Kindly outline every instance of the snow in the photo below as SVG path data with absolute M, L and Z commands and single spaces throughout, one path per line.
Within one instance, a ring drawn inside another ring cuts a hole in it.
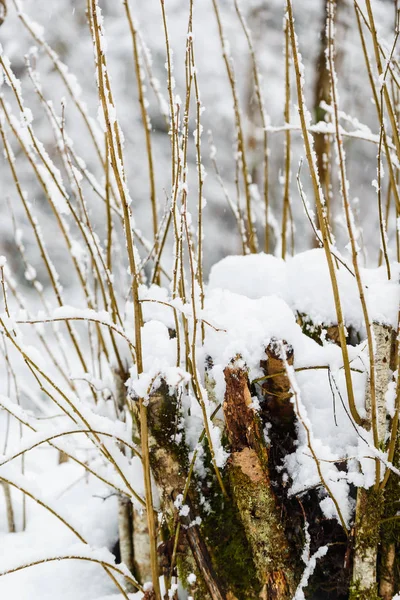
M 297 321 L 297 314 L 305 314 L 320 326 L 335 322 L 335 311 L 324 253 L 320 250 L 311 250 L 284 261 L 268 255 L 227 257 L 212 268 L 205 295 L 204 308 L 197 315 L 205 324 L 204 345 L 198 348 L 199 357 L 213 357 L 209 375 L 214 383 L 213 398 L 201 387 L 217 463 L 222 468 L 228 456 L 221 443 L 221 431 L 209 419 L 216 402 L 222 402 L 225 388 L 223 369 L 236 357 L 248 371 L 250 382 L 261 377 L 260 360 L 265 359 L 265 349 L 272 340 L 284 340 L 293 347 L 294 365 L 291 377 L 299 423 L 297 427 L 298 443 L 294 452 L 286 456 L 284 466 L 290 479 L 290 493 L 302 495 L 303 491 L 321 484 L 321 475 L 329 493 L 321 493 L 320 507 L 327 519 L 340 517 L 349 528 L 355 507 L 349 493 L 351 484 L 369 487 L 374 481 L 372 436 L 364 430 L 360 436 L 348 414 L 345 380 L 340 347 L 326 341 L 321 345 L 305 335 Z M 70 401 L 58 396 L 59 405 L 70 418 L 64 422 L 40 422 L 4 397 L 1 404 L 21 421 L 33 428 L 0 459 L 0 471 L 18 489 L 24 489 L 58 514 L 77 531 L 81 531 L 99 546 L 111 544 L 104 529 L 93 526 L 88 506 L 77 511 L 54 502 L 58 470 L 89 481 L 70 484 L 82 494 L 89 494 L 100 486 L 104 498 L 110 494 L 95 474 L 135 499 L 124 478 L 135 482 L 134 489 L 139 496 L 144 494 L 140 462 L 137 458 L 127 459 L 118 449 L 113 440 L 103 436 L 100 444 L 79 429 L 100 431 L 130 442 L 127 428 L 101 415 L 65 390 Z M 143 371 L 138 377 L 135 364 L 131 368 L 127 388 L 128 396 L 147 400 L 163 379 L 172 389 L 180 390 L 184 412 L 185 437 L 191 451 L 197 450 L 196 470 L 200 477 L 204 471 L 198 440 L 204 425 L 202 408 L 192 395 L 185 392 L 191 377 L 177 362 L 177 338 L 170 338 L 169 327 L 173 325 L 173 306 L 186 316 L 192 329 L 192 307 L 170 299 L 168 291 L 157 286 L 140 286 L 146 321 L 141 330 Z M 0 592 L 17 579 L 17 585 L 28 585 L 29 578 L 51 573 L 48 589 L 50 597 L 52 576 L 62 579 L 68 568 L 69 556 L 111 557 L 85 548 L 74 549 L 63 541 L 69 534 L 67 530 L 60 536 L 52 537 L 45 554 L 27 549 L 16 560 L 13 553 L 9 562 L 3 561 L 3 572 L 31 561 L 59 558 L 56 569 L 49 563 L 21 571 L 20 580 L 14 573 L 0 578 Z M 34 486 L 29 476 L 22 476 L 13 466 L 18 456 L 36 454 L 55 435 L 52 444 L 73 456 L 106 448 L 115 462 L 117 472 L 104 467 L 98 457 L 88 461 L 94 475 L 85 476 L 81 466 L 68 463 L 54 469 L 57 474 L 50 487 L 46 478 L 47 472 L 36 474 Z M 387 282 L 385 269 L 363 269 L 371 318 L 394 325 L 398 307 L 399 287 L 396 279 Z M 361 313 L 354 278 L 344 267 L 339 267 L 338 277 L 346 323 L 363 331 Z M 362 342 L 357 346 L 348 348 L 354 370 L 352 376 L 356 403 L 362 415 L 367 373 L 366 345 Z M 111 324 L 111 317 L 108 312 L 62 306 L 53 310 L 50 319 L 79 319 Z M 295 597 L 300 600 L 318 558 L 327 550 L 321 547 L 310 559 Z M 89 372 L 79 376 L 101 392 L 108 393 L 113 389 L 112 379 L 102 380 Z M 395 385 L 394 381 L 387 391 L 388 413 L 393 414 Z M 126 330 L 133 340 L 132 306 L 127 306 Z M 190 508 L 183 503 L 183 496 L 178 496 L 175 504 L 180 515 L 187 516 Z M 83 577 L 94 572 L 95 565 L 80 564 L 76 567 Z M 15 544 L 13 534 L 4 534 L 4 547 Z M 20 536 L 31 536 L 36 524 L 30 518 L 28 531 Z M 28 356 L 36 349 L 26 346 L 20 333 L 20 342 Z M 340 471 L 335 464 L 347 460 L 348 471 Z M 4 315 L 3 322 L 10 330 L 16 325 Z M 104 584 L 103 574 L 98 572 L 99 586 Z M 104 500 L 101 507 L 112 506 L 112 502 Z M 393 272 L 397 274 L 399 267 L 393 263 Z M 43 496 L 39 477 L 43 479 Z M 97 590 L 90 598 L 96 599 Z M 75 408 L 71 411 L 70 400 Z
M 223 437 L 224 368 L 233 362 L 245 369 L 257 395 L 267 345 L 284 341 L 294 349 L 293 369 L 284 361 L 297 420 L 295 449 L 279 465 L 289 495 L 302 496 L 309 488 L 318 488 L 321 513 L 351 529 L 354 518 L 354 486 L 369 488 L 375 481 L 375 459 L 398 475 L 385 452 L 374 446 L 372 432 L 354 424 L 349 413 L 342 349 L 328 339 L 326 329 L 338 320 L 324 249 L 308 249 L 312 235 L 300 201 L 293 174 L 304 151 L 294 93 L 289 122 L 281 126 L 283 104 L 282 1 L 270 1 L 266 17 L 255 0 L 244 4 L 243 15 L 253 34 L 269 143 L 271 204 L 268 218 L 276 243 L 273 254 L 235 255 L 241 246 L 232 215 L 226 216 L 226 197 L 236 218 L 243 209 L 241 190 L 236 188 L 235 170 L 242 158 L 223 57 L 228 57 L 235 81 L 245 137 L 254 136 L 255 148 L 249 151 L 250 191 L 260 233 L 264 218 L 260 162 L 263 128 L 254 120 L 247 43 L 230 3 L 220 3 L 224 38 L 220 41 L 211 3 L 198 3 L 193 22 L 195 33 L 187 29 L 187 5 L 181 0 L 166 3 L 170 45 L 167 57 L 162 22 L 152 3 L 134 3 L 140 58 L 140 70 L 153 145 L 157 204 L 166 195 L 164 225 L 172 204 L 175 231 L 168 234 L 162 261 L 162 287 L 150 281 L 154 261 L 147 158 L 133 78 L 132 49 L 127 24 L 120 14 L 124 3 L 109 3 L 103 13 L 94 1 L 101 36 L 98 51 L 108 55 L 97 76 L 112 83 L 112 92 L 99 107 L 88 31 L 83 35 L 84 5 L 71 9 L 69 0 L 49 4 L 47 0 L 17 0 L 2 28 L 2 87 L 6 112 L 32 163 L 25 159 L 12 134 L 5 142 L 6 159 L 1 162 L 2 200 L 9 197 L 13 216 L 4 218 L 0 233 L 1 304 L 0 385 L 0 478 L 10 486 L 17 532 L 9 534 L 5 498 L 0 489 L 0 597 L 6 600 L 121 600 L 121 595 L 98 561 L 115 565 L 113 549 L 118 537 L 118 495 L 129 497 L 135 511 L 145 505 L 145 486 L 136 423 L 136 400 L 147 402 L 163 381 L 179 399 L 182 410 L 173 441 L 185 440 L 200 487 L 208 468 L 201 439 L 207 426 L 217 468 L 224 469 L 230 456 Z M 363 227 L 352 222 L 369 320 L 398 329 L 400 265 L 393 260 L 396 255 L 391 214 L 384 235 L 389 247 L 390 279 L 386 265 L 377 268 L 373 253 L 378 249 L 375 188 L 387 189 L 382 170 L 371 187 L 371 174 L 376 170 L 377 125 L 361 73 L 362 54 L 350 28 L 349 47 L 354 73 L 344 69 L 339 129 L 348 147 L 348 172 L 361 200 L 350 199 Z M 344 320 L 352 345 L 348 347 L 355 403 L 360 417 L 367 417 L 365 402 L 369 360 L 365 339 L 365 324 L 335 182 L 332 199 L 336 238 L 331 244 Z M 319 46 L 321 7 L 310 1 L 305 10 L 296 12 L 302 92 L 308 104 L 313 87 L 305 77 L 315 61 Z M 296 255 L 281 258 L 282 131 L 291 133 L 291 206 L 296 232 Z M 142 244 L 133 247 L 143 322 L 136 332 L 131 277 L 125 249 L 122 221 Z M 187 48 L 194 46 L 197 61 L 192 65 L 201 122 L 191 114 L 188 121 L 189 141 L 184 140 Z M 310 552 L 312 542 L 306 526 L 303 558 L 305 569 L 293 600 L 301 600 L 318 561 L 327 553 L 327 545 Z M 198 238 L 203 240 L 205 295 L 189 266 L 188 243 L 196 260 Z M 314 133 L 333 135 L 333 121 L 314 122 L 306 110 L 307 138 L 312 143 Z M 113 163 L 121 184 L 117 190 L 114 169 L 105 169 L 104 131 L 120 154 Z M 385 394 L 387 416 L 395 416 L 398 373 L 394 373 Z M 176 156 L 181 169 L 171 177 L 170 117 L 176 119 Z M 392 27 L 392 10 L 375 2 L 379 25 L 387 36 Z M 111 267 L 107 266 L 107 192 L 113 221 Z M 191 512 L 181 489 L 174 503 L 177 515 L 188 517 Z M 32 43 L 23 23 L 33 32 L 38 49 L 30 53 L 30 69 L 20 59 Z M 204 128 L 210 133 L 211 147 L 198 158 L 197 149 Z M 301 322 L 321 330 L 321 344 L 302 332 Z M 203 207 L 203 230 L 197 225 L 197 201 Z M 25 5 L 43 24 L 35 24 L 24 12 Z M 260 411 L 260 396 L 252 395 L 252 410 Z M 183 206 L 172 203 L 171 191 L 183 198 Z M 123 584 L 124 565 L 116 565 L 118 580 Z M 22 187 L 17 196 L 10 165 Z M 42 106 L 32 87 L 43 93 L 47 101 Z M 186 584 L 194 587 L 197 575 L 189 573 Z M 160 509 L 160 498 L 154 485 L 154 507 Z M 332 117 L 334 108 L 322 103 L 321 108 Z M 183 256 L 170 251 L 182 242 Z M 264 423 L 267 444 L 272 423 Z M 310 199 L 308 173 L 303 184 Z M 138 368 L 139 340 L 143 368 Z M 192 524 L 201 524 L 201 517 L 194 514 Z M 209 166 L 218 157 L 215 174 Z M 121 202 L 130 208 L 124 217 Z M 168 597 L 179 587 L 173 582 Z M 48 36 L 57 53 L 44 41 Z M 164 99 L 170 91 L 172 106 Z
M 297 255 L 285 262 L 268 255 L 227 257 L 212 268 L 202 316 L 220 331 L 207 327 L 204 349 L 213 359 L 214 365 L 210 373 L 216 382 L 218 396 L 222 397 L 224 386 L 223 368 L 238 354 L 249 371 L 250 382 L 263 375 L 258 364 L 264 356 L 265 348 L 272 339 L 285 340 L 294 348 L 295 368 L 310 368 L 294 374 L 301 396 L 301 419 L 307 421 L 312 437 L 312 445 L 318 459 L 324 477 L 339 505 L 345 522 L 349 525 L 355 507 L 349 496 L 349 484 L 353 482 L 368 487 L 373 483 L 373 464 L 370 458 L 373 454 L 372 439 L 360 440 L 342 401 L 346 402 L 346 390 L 340 348 L 327 342 L 321 346 L 303 334 L 296 320 L 297 315 L 307 315 L 317 326 L 337 323 L 333 296 L 324 251 L 312 250 Z M 363 269 L 370 319 L 395 326 L 399 302 L 399 285 L 396 279 L 387 282 L 384 269 Z M 298 428 L 299 444 L 295 452 L 287 456 L 285 463 L 292 481 L 291 493 L 297 494 L 320 483 L 317 467 L 308 447 L 306 431 L 300 424 Z M 352 325 L 363 335 L 363 320 L 355 279 L 342 265 L 337 273 L 346 326 Z M 362 372 L 352 372 L 353 386 L 358 410 L 362 415 L 365 390 L 367 357 L 362 343 L 349 349 L 351 363 Z M 321 500 L 321 507 L 327 518 L 337 517 L 337 511 L 330 497 Z M 349 461 L 347 474 L 339 471 L 334 463 L 353 456 L 359 457 L 363 473 L 359 473 L 357 461 Z M 393 401 L 389 397 L 389 410 L 393 411 Z M 312 370 L 319 365 L 327 369 Z M 398 265 L 393 265 L 394 272 L 398 272 Z
M 57 465 L 54 451 L 48 450 L 44 453 L 37 450 L 30 454 L 29 464 L 35 465 L 33 454 L 41 461 L 36 460 L 35 478 L 37 486 L 46 491 L 46 496 L 49 502 L 56 503 L 60 510 L 73 514 L 77 525 L 91 543 L 97 547 L 106 546 L 112 547 L 117 538 L 116 509 L 116 497 L 110 497 L 107 488 L 90 476 L 86 476 L 83 467 L 72 464 Z M 7 600 L 16 597 L 22 600 L 31 600 L 40 588 L 40 599 L 47 600 L 55 597 L 59 600 L 67 600 L 71 598 L 95 600 L 101 595 L 115 593 L 115 587 L 99 565 L 76 560 L 71 567 L 71 560 L 58 561 L 35 566 L 7 576 L 0 576 L 0 595 Z M 76 538 L 58 521 L 47 511 L 29 499 L 27 503 L 28 525 L 25 533 L 8 534 L 3 531 L 0 535 L 1 539 L 0 562 L 2 575 L 6 570 L 41 559 L 71 555 L 100 557 L 112 562 L 109 552 L 103 551 L 97 554 L 83 545 L 76 546 Z M 21 521 L 21 497 L 15 492 L 13 497 L 17 523 Z M 70 577 L 73 568 L 74 578 Z
M 315 569 L 318 559 L 326 555 L 328 551 L 328 546 L 322 546 L 312 555 L 308 562 L 308 564 L 303 573 L 301 579 L 300 583 L 297 589 L 293 600 L 305 600 L 306 596 L 304 594 L 303 590 L 308 584 L 309 579 Z
M 316 325 L 329 325 L 337 323 L 337 317 L 329 272 L 324 250 L 316 249 L 296 254 L 285 261 L 266 254 L 227 257 L 211 268 L 208 289 L 222 288 L 255 299 L 265 296 L 276 295 L 285 301 L 294 312 L 306 315 Z M 376 322 L 393 326 L 397 325 L 399 298 L 399 263 L 392 263 L 393 273 L 392 280 L 388 281 L 385 268 L 373 269 L 362 269 L 361 273 L 367 298 L 370 319 Z M 340 262 L 337 274 L 340 295 L 346 325 L 352 325 L 359 331 L 363 331 L 363 316 L 355 277 Z
M 255 299 L 265 296 L 276 295 L 286 299 L 287 295 L 287 286 L 286 263 L 281 259 L 275 258 L 274 256 L 261 253 L 244 256 L 228 256 L 217 263 L 211 268 L 208 285 L 209 289 L 219 288 L 247 296 L 248 298 Z

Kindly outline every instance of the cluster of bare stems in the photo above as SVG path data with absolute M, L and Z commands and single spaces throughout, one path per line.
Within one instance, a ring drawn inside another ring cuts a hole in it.
M 169 286 L 172 301 L 164 304 L 173 314 L 178 363 L 191 377 L 185 385 L 200 404 L 205 426 L 199 443 L 206 439 L 216 479 L 224 496 L 228 495 L 214 452 L 211 432 L 214 415 L 204 383 L 204 367 L 196 357 L 210 324 L 200 318 L 204 302 L 203 253 L 204 172 L 202 138 L 202 105 L 195 55 L 195 1 L 189 1 L 185 59 L 185 88 L 182 101 L 175 93 L 172 55 L 165 1 L 160 0 L 160 16 L 164 28 L 167 75 L 165 100 L 153 75 L 150 57 L 129 0 L 122 1 L 132 40 L 132 74 L 136 82 L 148 169 L 149 199 L 152 221 L 152 238 L 147 240 L 139 230 L 141 208 L 131 199 L 125 167 L 124 143 L 107 64 L 102 14 L 97 0 L 87 0 L 88 35 L 92 37 L 102 128 L 92 120 L 77 93 L 68 70 L 25 13 L 19 0 L 9 2 L 42 55 L 50 61 L 69 99 L 59 109 L 46 101 L 33 52 L 26 56 L 26 71 L 57 144 L 51 156 L 37 137 L 21 87 L 5 54 L 0 54 L 0 67 L 7 86 L 0 95 L 0 131 L 4 152 L 15 187 L 10 209 L 18 251 L 33 292 L 43 310 L 40 319 L 33 314 L 30 300 L 4 261 L 0 264 L 2 293 L 1 346 L 7 373 L 7 395 L 0 398 L 0 406 L 19 423 L 20 437 L 27 429 L 37 433 L 37 442 L 23 445 L 18 453 L 8 454 L 6 438 L 1 466 L 19 459 L 23 477 L 25 453 L 46 443 L 59 450 L 61 458 L 75 461 L 146 515 L 150 572 L 155 600 L 162 599 L 157 549 L 160 541 L 161 512 L 154 506 L 149 441 L 147 397 L 132 399 L 123 391 L 98 389 L 95 382 L 111 371 L 124 385 L 134 364 L 138 378 L 144 372 L 141 331 L 144 323 L 141 283 Z M 326 1 L 326 71 L 330 84 L 322 122 L 313 123 L 305 100 L 303 67 L 296 34 L 295 11 L 292 0 L 285 1 L 283 34 L 285 98 L 282 127 L 272 127 L 267 113 L 257 55 L 250 30 L 237 0 L 232 3 L 248 46 L 250 70 L 259 125 L 255 136 L 241 106 L 241 94 L 218 0 L 212 0 L 233 107 L 235 151 L 232 161 L 232 181 L 223 181 L 215 154 L 218 141 L 211 139 L 210 162 L 236 221 L 242 253 L 277 251 L 283 258 L 294 251 L 295 231 L 293 222 L 291 176 L 297 170 L 298 193 L 312 227 L 313 245 L 324 247 L 336 307 L 338 338 L 342 353 L 350 418 L 356 428 L 371 430 L 376 451 L 375 490 L 384 490 L 393 475 L 399 416 L 400 388 L 387 436 L 382 429 L 384 399 L 377 383 L 374 323 L 369 316 L 361 270 L 362 242 L 353 209 L 346 167 L 346 139 L 350 137 L 360 144 L 374 144 L 377 150 L 376 187 L 376 222 L 381 237 L 379 263 L 386 266 L 388 280 L 392 277 L 389 256 L 391 252 L 400 260 L 400 242 L 397 224 L 400 213 L 399 180 L 400 150 L 399 116 L 400 68 L 396 48 L 399 32 L 396 11 L 392 46 L 380 40 L 369 0 L 362 6 L 354 0 L 354 13 L 376 113 L 376 131 L 366 136 L 366 128 L 351 132 L 346 127 L 353 120 L 340 110 L 335 63 L 335 0 Z M 369 362 L 368 418 L 362 419 L 356 405 L 338 275 L 339 269 L 347 269 L 355 279 L 363 311 Z M 65 306 L 65 295 L 34 208 L 19 175 L 24 160 L 48 205 L 81 292 L 81 311 L 54 314 L 54 308 Z M 169 131 L 171 168 L 166 207 L 162 211 L 157 196 L 157 167 L 153 151 L 154 140 L 145 97 L 153 92 Z M 10 531 L 15 529 L 11 487 L 45 507 L 85 544 L 83 536 L 22 481 L 1 473 Z M 134 431 L 135 442 L 100 429 L 90 407 L 110 398 L 114 402 L 116 418 L 125 421 Z M 47 291 L 38 278 L 20 236 L 12 205 L 21 202 L 48 281 Z M 269 177 L 270 137 L 284 135 L 283 197 L 272 204 Z M 126 568 L 88 556 L 56 556 L 50 560 L 75 559 L 99 562 L 126 600 L 128 589 L 142 590 L 142 584 Z M 97 163 L 90 170 L 74 148 L 68 129 L 68 109 L 71 103 L 78 111 L 88 144 L 92 144 Z M 334 240 L 332 188 L 338 182 L 352 260 L 344 259 Z M 40 434 L 40 421 L 18 407 L 22 397 L 29 399 L 44 417 L 57 413 L 67 415 L 71 427 L 51 436 Z M 317 465 L 322 487 L 332 497 L 345 532 L 351 534 L 323 474 L 304 419 L 294 372 L 285 362 L 299 422 L 306 428 L 310 452 Z M 313 193 L 316 216 L 306 202 L 297 164 L 293 166 L 292 139 L 301 135 Z M 62 440 L 83 436 L 114 472 L 113 478 L 94 461 L 85 462 Z M 139 493 L 121 465 L 118 454 L 141 461 L 145 494 Z M 104 231 L 96 234 L 88 207 L 95 201 L 104 214 Z M 182 493 L 185 501 L 197 454 L 193 454 Z M 194 144 L 197 169 L 195 177 L 188 166 L 188 150 Z M 324 157 L 318 157 L 313 142 L 318 135 L 324 137 Z M 88 377 L 82 383 L 71 376 L 77 363 Z M 172 271 L 165 266 L 165 257 L 173 241 Z M 173 562 L 175 558 L 181 524 L 177 518 Z M 27 347 L 21 334 L 28 328 L 32 340 Z M 134 323 L 133 336 L 124 328 L 127 319 Z M 35 345 L 45 360 L 38 361 L 31 347 Z M 132 315 L 125 314 L 126 298 L 131 301 Z M 256 163 L 249 147 L 256 142 Z M 399 356 L 396 348 L 394 371 L 398 368 Z M 25 384 L 25 378 L 34 380 L 36 387 Z M 13 318 L 20 309 L 26 318 Z M 321 161 L 327 166 L 323 173 L 318 170 Z M 164 584 L 170 589 L 171 577 Z

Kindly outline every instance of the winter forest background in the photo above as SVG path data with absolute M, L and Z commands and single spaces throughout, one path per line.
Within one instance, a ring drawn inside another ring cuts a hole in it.
M 81 0 L 0 0 L 0 211 L 0 596 L 6 600 L 227 599 L 393 599 L 400 590 L 400 473 L 398 347 L 399 305 L 399 261 L 400 69 L 398 59 L 399 14 L 397 0 Z

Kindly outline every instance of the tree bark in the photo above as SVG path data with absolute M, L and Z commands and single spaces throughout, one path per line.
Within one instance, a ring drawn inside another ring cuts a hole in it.
M 173 541 L 178 520 L 184 532 L 198 571 L 211 600 L 227 600 L 227 596 L 216 574 L 209 551 L 197 525 L 194 520 L 193 507 L 193 491 L 190 491 L 185 502 L 187 510 L 182 512 L 174 503 L 185 488 L 188 470 L 188 457 L 183 432 L 178 431 L 180 416 L 177 397 L 169 395 L 167 386 L 163 383 L 160 388 L 151 395 L 148 408 L 150 461 L 154 477 L 160 492 L 164 512 L 166 519 L 167 534 Z
M 13 533 L 16 531 L 15 524 L 14 512 L 12 502 L 9 483 L 3 482 L 2 481 L 2 485 L 4 493 L 6 508 L 8 531 L 9 533 Z
M 259 417 L 253 408 L 247 373 L 244 368 L 233 365 L 225 369 L 226 390 L 223 407 L 226 424 L 226 431 L 231 450 L 231 454 L 228 465 L 228 476 L 233 499 L 237 506 L 240 518 L 251 549 L 258 580 L 260 584 L 260 598 L 282 600 L 288 600 L 293 596 L 295 588 L 295 572 L 289 545 L 286 539 L 278 505 L 271 487 L 268 468 L 268 454 Z
M 132 519 L 132 506 L 130 498 L 121 495 L 118 500 L 118 518 L 119 542 L 121 562 L 125 564 L 131 573 L 134 573 L 133 544 L 132 527 L 133 520 Z M 128 582 L 130 593 L 137 590 Z
M 0 26 L 2 25 L 7 15 L 7 5 L 6 0 L 0 0 Z
M 144 511 L 135 510 L 132 506 L 133 532 L 132 531 L 133 542 L 133 559 L 135 571 L 140 582 L 143 583 L 151 581 L 152 576 L 151 571 L 151 563 L 150 554 L 149 535 L 146 515 Z
M 377 574 L 378 548 L 380 541 L 381 520 L 384 510 L 384 490 L 374 487 L 368 489 L 358 488 L 356 509 L 355 530 L 355 539 L 351 599 L 371 599 L 378 598 L 378 578 Z M 386 431 L 386 405 L 385 396 L 392 373 L 390 368 L 393 361 L 393 333 L 390 327 L 373 322 L 373 332 L 375 340 L 375 389 L 378 435 L 380 444 L 384 442 Z M 371 422 L 370 384 L 368 380 L 366 391 L 366 407 L 369 417 L 367 421 Z

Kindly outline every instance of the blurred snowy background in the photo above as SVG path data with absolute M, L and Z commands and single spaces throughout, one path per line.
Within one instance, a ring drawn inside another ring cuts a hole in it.
M 212 132 L 219 168 L 228 192 L 235 197 L 234 118 L 231 92 L 221 52 L 221 46 L 211 0 L 194 3 L 195 48 L 201 97 L 206 110 L 203 115 L 202 156 L 207 172 L 204 193 L 208 203 L 204 212 L 205 228 L 205 270 L 207 274 L 211 265 L 225 255 L 241 253 L 241 247 L 236 225 L 211 165 L 208 132 Z M 132 42 L 122 1 L 102 1 L 108 45 L 108 61 L 118 114 L 126 140 L 126 163 L 136 225 L 151 239 L 151 227 L 148 172 L 133 61 Z M 85 13 L 86 3 L 75 0 L 24 0 L 23 7 L 26 13 L 43 28 L 43 35 L 77 79 L 91 118 L 97 119 L 98 104 L 92 46 Z M 265 105 L 272 126 L 281 127 L 284 123 L 284 71 L 283 0 L 245 0 L 240 5 L 252 32 L 262 80 Z M 375 131 L 377 121 L 360 44 L 353 2 L 342 0 L 338 4 L 338 63 L 341 109 Z M 377 211 L 376 192 L 370 183 L 376 176 L 376 144 L 348 138 L 346 144 L 351 197 L 363 228 L 371 267 L 376 265 L 379 239 L 376 235 Z M 18 18 L 12 2 L 8 0 L 8 15 L 0 30 L 1 44 L 22 84 L 25 103 L 33 112 L 35 132 L 57 164 L 54 138 L 43 109 L 39 102 L 27 73 L 24 56 L 36 44 Z M 56 112 L 61 115 L 61 99 L 66 98 L 66 132 L 73 141 L 75 149 L 92 171 L 102 177 L 97 158 L 81 117 L 74 107 L 63 84 L 42 49 L 31 58 L 40 75 L 44 96 L 52 101 Z M 308 106 L 314 117 L 319 93 L 316 86 L 325 8 L 325 0 L 302 0 L 295 5 L 297 31 L 306 71 L 306 89 Z M 232 0 L 220 0 L 220 6 L 225 32 L 232 53 L 247 136 L 258 119 L 248 47 Z M 8 256 L 12 269 L 23 277 L 23 266 L 16 252 L 11 217 L 6 203 L 11 203 L 31 261 L 41 274 L 41 261 L 12 182 L 8 166 L 2 156 L 0 163 L 0 199 L 1 221 L 0 252 Z M 167 81 L 165 43 L 160 6 L 157 0 L 131 0 L 132 15 L 139 26 L 142 40 L 151 54 L 153 75 L 159 82 L 161 94 L 167 99 Z M 55 231 L 48 243 L 55 266 L 64 266 L 60 271 L 63 284 L 69 286 L 69 271 L 64 264 L 64 248 L 56 232 L 53 216 L 31 169 L 12 139 L 17 158 L 17 167 L 23 189 L 28 190 L 44 232 Z M 170 188 L 170 146 L 168 133 L 155 93 L 148 84 L 146 93 L 151 121 L 158 203 L 161 211 Z M 175 93 L 185 97 L 185 44 L 189 4 L 184 0 L 167 0 L 165 4 L 174 61 Z M 313 235 L 297 191 L 296 175 L 302 152 L 300 132 L 293 132 L 291 196 L 296 229 L 295 250 L 300 251 L 313 246 Z M 272 212 L 279 225 L 282 217 L 284 150 L 282 132 L 269 133 L 270 155 L 270 191 Z M 394 1 L 374 0 L 375 13 L 381 37 L 390 45 L 393 35 Z M 102 239 L 105 219 L 104 205 L 94 193 L 86 190 L 92 218 Z M 252 171 L 261 182 L 262 150 L 261 144 L 251 151 Z M 344 246 L 347 242 L 346 230 L 338 216 L 335 233 Z M 194 183 L 192 197 L 189 190 L 189 210 L 196 211 L 197 189 Z M 195 147 L 192 142 L 189 151 L 189 161 L 195 178 Z M 296 122 L 296 93 L 292 87 L 292 122 Z M 3 86 L 5 97 L 16 108 L 11 91 Z M 338 189 L 333 188 L 333 205 L 340 203 Z M 307 189 L 307 170 L 304 166 L 302 176 Z M 346 130 L 358 129 L 354 124 L 346 123 Z

